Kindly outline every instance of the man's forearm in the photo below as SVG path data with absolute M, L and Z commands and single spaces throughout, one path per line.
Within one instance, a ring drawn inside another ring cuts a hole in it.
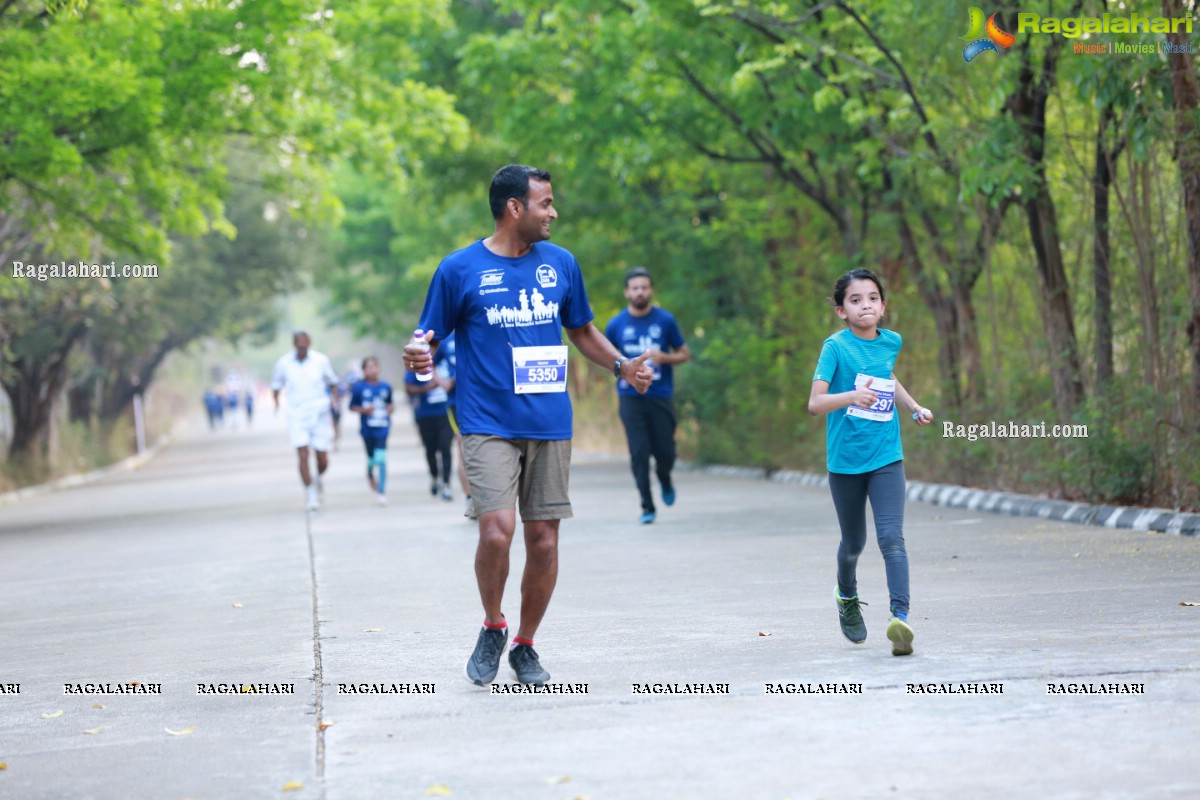
M 625 357 L 608 339 L 603 336 L 595 326 L 590 323 L 584 327 L 568 330 L 568 336 L 579 351 L 590 361 L 610 371 L 617 360 Z

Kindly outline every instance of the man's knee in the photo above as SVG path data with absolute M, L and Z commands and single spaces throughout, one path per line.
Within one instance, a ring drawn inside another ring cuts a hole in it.
M 551 521 L 537 521 L 526 523 L 525 537 L 527 554 L 543 558 L 556 557 L 558 548 L 558 528 L 556 519 Z
M 480 524 L 479 528 L 481 545 L 506 548 L 510 546 L 515 530 L 515 521 L 510 512 L 501 510 L 482 514 L 479 517 Z

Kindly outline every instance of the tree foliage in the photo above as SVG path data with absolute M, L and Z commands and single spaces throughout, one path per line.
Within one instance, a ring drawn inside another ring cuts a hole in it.
M 228 256 L 262 257 L 261 243 L 221 246 L 205 235 L 238 236 L 230 210 L 237 206 L 243 220 L 255 218 L 245 206 L 248 177 L 273 193 L 279 210 L 309 224 L 338 222 L 341 207 L 331 181 L 338 163 L 352 164 L 384 181 L 400 182 L 420 165 L 424 152 L 455 147 L 466 136 L 466 124 L 445 91 L 418 81 L 419 53 L 413 43 L 437 34 L 446 21 L 445 4 L 411 1 L 356 0 L 334 8 L 303 0 L 219 3 L 197 0 L 129 4 L 106 0 L 49 4 L 15 1 L 0 4 L 0 214 L 0 253 L 8 263 L 102 262 L 122 253 L 132 262 L 159 264 L 163 279 L 132 287 L 102 280 L 19 284 L 6 278 L 0 289 L 0 381 L 9 393 L 17 433 L 9 447 L 14 454 L 45 455 L 50 409 L 64 387 L 68 351 L 86 338 L 93 362 L 75 389 L 80 398 L 94 385 L 128 386 L 131 369 L 146 382 L 164 354 L 204 333 L 245 330 L 245 305 L 275 293 L 297 269 L 298 258 L 246 265 Z M 258 165 L 229 174 L 231 144 L 256 155 Z M 118 399 L 88 405 L 88 412 L 117 414 L 124 406 Z M 297 229 L 280 224 L 274 232 L 276 252 Z
M 11 2 L 0 15 L 0 64 L 20 74 L 0 89 L 0 215 L 0 253 L 99 249 L 167 255 L 167 238 L 252 229 L 235 206 L 226 152 L 231 136 L 251 143 L 268 196 L 280 198 L 313 235 L 303 246 L 341 321 L 382 338 L 406 336 L 435 265 L 446 253 L 490 232 L 485 189 L 492 170 L 506 162 L 533 163 L 551 170 L 561 217 L 554 237 L 580 257 L 599 322 L 620 309 L 622 271 L 637 263 L 654 270 L 658 300 L 677 314 L 697 359 L 679 371 L 679 391 L 689 452 L 700 459 L 820 469 L 824 429 L 804 408 L 820 340 L 838 327 L 826 300 L 836 275 L 853 265 L 875 268 L 889 284 L 889 322 L 906 337 L 898 375 L 947 421 L 1085 422 L 1097 433 L 1085 440 L 963 443 L 928 432 L 907 438 L 912 475 L 1100 500 L 1197 505 L 1200 393 L 1200 262 L 1195 60 L 1191 53 L 1088 55 L 1075 43 L 1165 43 L 1156 33 L 1069 37 L 1018 30 L 1015 14 L 1176 16 L 1196 11 L 1191 0 L 999 3 L 992 9 L 1013 43 L 965 62 L 966 6 L 947 0 L 482 0 L 322 3 L 272 0 L 253 4 L 79 2 L 49 13 L 42 4 Z M 65 325 L 7 345 L 47 342 L 47 365 L 80 318 L 86 327 L 114 298 L 0 283 L 0 303 L 53 302 Z M 203 262 L 228 275 L 230 256 L 209 239 L 169 251 L 199 276 Z M 256 286 L 266 293 L 289 275 L 264 269 Z M 79 47 L 79 61 L 26 55 Z M 71 340 L 94 349 L 98 337 L 85 331 Z

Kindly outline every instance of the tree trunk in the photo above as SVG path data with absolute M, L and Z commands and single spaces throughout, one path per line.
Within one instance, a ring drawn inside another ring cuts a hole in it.
M 1191 402 L 1188 415 L 1196 429 L 1200 432 L 1200 120 L 1196 119 L 1200 111 L 1200 85 L 1193 56 L 1187 52 L 1168 53 L 1168 63 L 1171 73 L 1175 112 L 1176 136 L 1176 158 L 1178 162 L 1183 186 L 1187 237 L 1187 268 L 1191 309 L 1187 328 L 1191 346 L 1192 364 Z M 1164 15 L 1168 17 L 1184 16 L 1182 0 L 1163 0 Z M 1182 49 L 1190 43 L 1189 36 L 1181 32 L 1167 35 L 1167 41 Z
M 1008 110 L 1022 129 L 1024 154 L 1035 173 L 1034 184 L 1025 194 L 1022 204 L 1028 223 L 1038 271 L 1045 297 L 1039 305 L 1050 355 L 1056 410 L 1065 418 L 1070 417 L 1082 400 L 1084 393 L 1081 365 L 1067 278 L 1062 256 L 1062 246 L 1055 206 L 1045 175 L 1046 110 L 1050 92 L 1056 80 L 1056 67 L 1061 45 L 1051 44 L 1045 51 L 1039 74 L 1035 76 L 1029 42 L 1022 43 L 1022 62 L 1017 89 L 1008 99 Z
M 9 458 L 14 461 L 33 465 L 44 464 L 49 454 L 49 431 L 54 402 L 58 398 L 67 374 L 67 358 L 75 342 L 83 335 L 85 327 L 81 324 L 65 335 L 63 346 L 44 357 L 25 356 L 9 367 L 0 383 L 9 397 L 13 422 L 13 435 L 9 445 Z
M 957 303 L 938 288 L 936 280 L 926 269 L 912 229 L 908 222 L 905 209 L 898 203 L 895 208 L 898 216 L 902 255 L 912 274 L 922 301 L 934 314 L 935 327 L 938 335 L 938 361 L 943 404 L 946 412 L 942 416 L 951 419 L 961 419 L 964 401 L 961 382 L 962 370 L 962 356 L 960 346 L 960 324 Z
M 1111 253 L 1110 238 L 1110 187 L 1115 175 L 1115 153 L 1108 151 L 1106 133 L 1113 120 L 1114 112 L 1112 103 L 1107 103 L 1100 116 L 1095 143 L 1095 162 L 1093 184 L 1093 250 L 1095 309 L 1094 314 L 1095 336 L 1096 387 L 1098 392 L 1109 385 L 1114 375 L 1113 352 Z
M 169 338 L 157 344 L 151 353 L 138 359 L 127 359 L 112 365 L 115 378 L 106 385 L 99 411 L 101 419 L 110 420 L 118 418 L 127 412 L 135 394 L 145 391 L 150 385 L 158 368 L 169 354 L 180 345 L 175 338 Z
M 1082 372 L 1065 268 L 1063 261 L 1055 205 L 1044 180 L 1039 180 L 1037 189 L 1023 205 L 1029 224 L 1031 238 L 1044 292 L 1043 300 L 1040 305 L 1051 363 L 1056 410 L 1065 418 L 1071 415 L 1084 397 Z
M 1133 229 L 1138 257 L 1138 274 L 1141 302 L 1143 337 L 1144 341 L 1143 380 L 1145 385 L 1163 391 L 1160 368 L 1161 350 L 1159 300 L 1156 275 L 1157 259 L 1155 239 L 1153 206 L 1150 191 L 1149 163 L 1143 162 L 1140 166 L 1130 165 L 1130 193 L 1136 224 Z

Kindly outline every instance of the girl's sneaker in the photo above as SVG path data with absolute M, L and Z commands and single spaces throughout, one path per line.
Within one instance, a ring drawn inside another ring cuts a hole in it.
M 838 608 L 840 628 L 844 636 L 850 641 L 859 645 L 867 639 L 867 630 L 861 612 L 860 605 L 867 605 L 856 596 L 849 598 L 844 598 L 840 595 L 840 591 L 835 586 L 835 598 Z
M 886 632 L 888 640 L 892 642 L 892 655 L 897 656 L 911 655 L 913 651 L 914 632 L 907 622 L 897 617 L 893 617 L 890 621 Z

